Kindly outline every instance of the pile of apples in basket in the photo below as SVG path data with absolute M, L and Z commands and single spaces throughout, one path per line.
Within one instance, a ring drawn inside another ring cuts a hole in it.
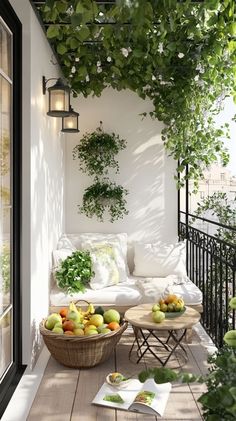
M 71 336 L 87 336 L 111 333 L 111 332 L 120 328 L 121 317 L 118 311 L 114 309 L 105 310 L 101 307 L 94 308 L 93 304 L 90 303 L 86 311 L 84 311 L 73 302 L 71 302 L 68 308 L 63 308 L 57 313 L 53 313 L 49 315 L 45 322 L 45 328 L 57 334 L 61 334 Z

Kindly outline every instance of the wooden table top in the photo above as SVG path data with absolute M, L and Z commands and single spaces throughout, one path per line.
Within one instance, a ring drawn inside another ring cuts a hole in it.
M 161 323 L 154 323 L 152 320 L 152 306 L 154 305 L 149 303 L 136 306 L 131 308 L 125 312 L 125 319 L 131 323 L 131 325 L 142 329 L 157 330 L 170 330 L 187 329 L 193 327 L 200 319 L 201 315 L 194 309 L 190 307 L 186 306 L 186 311 L 180 316 L 173 318 L 168 319 L 164 319 Z

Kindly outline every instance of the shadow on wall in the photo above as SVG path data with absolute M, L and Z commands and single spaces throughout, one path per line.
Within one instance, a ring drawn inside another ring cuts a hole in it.
M 175 163 L 172 158 L 166 156 L 161 138 L 162 123 L 147 117 L 143 119 L 140 114 L 144 112 L 150 112 L 153 108 L 151 102 L 142 100 L 134 93 L 128 90 L 119 92 L 107 88 L 100 98 L 78 98 L 74 105 L 80 112 L 81 131 L 78 135 L 67 137 L 66 156 L 66 219 L 65 224 L 67 233 L 80 232 L 127 232 L 132 241 L 150 238 L 166 241 L 175 241 L 177 234 L 177 193 L 174 179 Z M 100 223 L 95 218 L 90 219 L 79 213 L 77 205 L 82 203 L 83 190 L 92 184 L 93 180 L 78 170 L 78 162 L 72 159 L 72 149 L 80 140 L 84 133 L 94 131 L 102 119 L 104 131 L 110 132 L 114 131 L 127 141 L 127 147 L 118 156 L 120 175 L 112 174 L 111 178 L 128 189 L 127 203 L 128 215 L 112 224 L 107 221 Z

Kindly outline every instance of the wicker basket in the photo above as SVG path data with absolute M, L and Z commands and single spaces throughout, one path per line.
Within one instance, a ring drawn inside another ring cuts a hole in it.
M 60 334 L 57 334 L 45 328 L 45 320 L 43 320 L 40 325 L 40 331 L 44 339 L 46 345 L 51 354 L 59 363 L 72 368 L 91 368 L 107 360 L 113 351 L 121 336 L 127 327 L 128 323 L 124 321 L 120 328 L 109 333 L 92 336 L 68 336 Z

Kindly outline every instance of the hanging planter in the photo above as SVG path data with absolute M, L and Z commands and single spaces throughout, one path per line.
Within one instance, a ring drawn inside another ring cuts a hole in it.
M 104 179 L 100 181 L 97 181 L 92 185 L 86 189 L 83 198 L 83 204 L 79 208 L 80 212 L 85 214 L 89 218 L 96 216 L 99 221 L 103 222 L 104 218 L 104 214 L 107 213 L 110 215 L 110 223 L 122 218 L 129 213 L 126 209 L 126 201 L 125 197 L 128 193 L 128 191 L 120 185 L 118 185 L 108 179 Z
M 117 174 L 119 172 L 119 168 L 118 161 L 114 158 L 118 153 L 126 147 L 126 141 L 122 139 L 114 133 L 109 134 L 104 132 L 102 128 L 102 122 L 100 122 L 100 127 L 95 130 L 94 132 L 85 134 L 80 141 L 80 143 L 74 147 L 73 152 L 73 158 L 79 160 L 79 168 L 85 173 L 91 176 L 95 175 L 98 176 L 107 175 L 109 168 L 113 168 Z

